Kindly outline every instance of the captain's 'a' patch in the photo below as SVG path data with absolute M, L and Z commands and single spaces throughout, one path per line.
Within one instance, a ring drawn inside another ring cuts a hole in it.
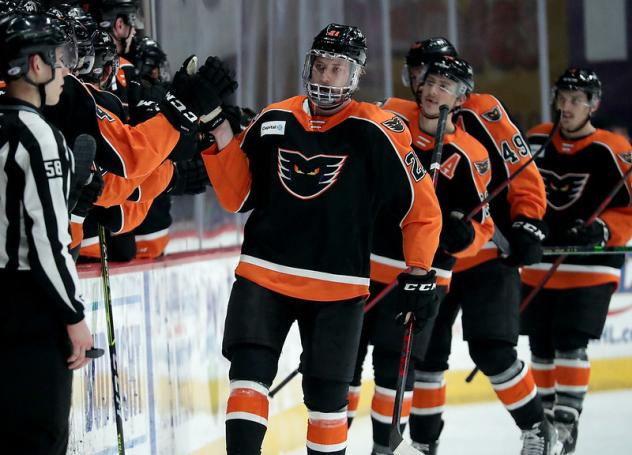
M 620 159 L 624 162 L 632 165 L 632 150 L 630 151 L 622 152 L 618 154 L 619 159 Z
M 385 127 L 397 133 L 400 133 L 404 131 L 405 127 L 403 123 L 399 117 L 395 116 L 381 123 L 385 126 Z
M 500 109 L 498 106 L 494 106 L 493 108 L 481 114 L 482 117 L 486 120 L 490 122 L 495 122 L 499 121 L 502 117 L 502 114 Z

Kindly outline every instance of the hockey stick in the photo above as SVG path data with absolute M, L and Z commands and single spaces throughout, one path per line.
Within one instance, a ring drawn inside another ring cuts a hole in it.
M 555 273 L 564 260 L 567 258 L 568 254 L 560 254 L 552 264 L 550 268 L 537 285 L 529 293 L 521 303 L 519 308 L 519 312 L 522 313 L 535 297 L 540 292 Z M 586 227 L 593 223 L 606 208 L 626 181 L 632 172 L 632 167 L 630 167 L 617 182 L 608 194 L 591 215 L 584 223 L 581 227 Z M 466 382 L 471 382 L 477 373 L 479 367 L 475 367 L 466 378 Z
M 413 335 L 413 330 L 415 318 L 413 313 L 408 313 L 404 334 L 395 396 L 393 413 L 389 436 L 389 446 L 394 455 L 423 455 L 422 452 L 414 448 L 403 439 L 401 432 L 400 422 L 407 377 L 411 359 Z M 449 108 L 446 104 L 439 107 L 439 118 L 437 126 L 435 145 L 433 152 L 429 171 L 431 175 L 434 187 L 437 187 L 443 147 L 444 136 Z
M 109 269 L 108 265 L 106 239 L 105 236 L 105 228 L 99 223 L 98 228 L 99 241 L 101 260 L 101 272 L 104 296 L 104 303 L 106 311 L 107 334 L 110 359 L 111 372 L 113 391 L 113 397 L 117 435 L 117 449 L 119 455 L 124 455 L 125 451 L 124 440 L 122 411 L 121 410 L 120 385 L 118 370 L 114 328 L 112 314 L 112 306 L 110 290 Z
M 632 246 L 613 246 L 609 247 L 597 246 L 588 247 L 580 246 L 555 246 L 551 247 L 545 247 L 543 250 L 543 256 L 555 255 L 559 255 L 563 254 L 568 256 L 571 255 L 602 255 L 623 254 L 632 252 Z

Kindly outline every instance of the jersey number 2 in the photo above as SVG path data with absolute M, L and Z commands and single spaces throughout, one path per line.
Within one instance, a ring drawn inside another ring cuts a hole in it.
M 416 152 L 410 151 L 405 157 L 405 162 L 410 169 L 411 174 L 416 183 L 419 181 L 426 175 L 426 170 L 422 165 L 415 153 Z

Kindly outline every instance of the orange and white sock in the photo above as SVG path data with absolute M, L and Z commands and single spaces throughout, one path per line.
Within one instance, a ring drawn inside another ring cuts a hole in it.
M 307 454 L 324 454 L 335 455 L 344 453 L 347 446 L 347 419 L 346 408 L 338 412 L 325 413 L 308 410 L 307 449 Z

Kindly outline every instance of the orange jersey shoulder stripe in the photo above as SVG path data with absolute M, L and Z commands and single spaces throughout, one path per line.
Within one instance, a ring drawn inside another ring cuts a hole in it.
M 500 155 L 505 165 L 505 171 L 508 178 L 524 166 L 531 157 L 529 147 L 518 126 L 514 124 L 500 101 L 492 95 L 477 93 L 470 95 L 463 105 L 461 109 L 474 113 L 479 122 L 493 141 L 495 146 L 495 152 Z M 535 164 L 531 163 L 513 180 L 507 189 L 507 197 L 511 210 L 511 218 L 515 219 L 518 215 L 536 219 L 542 219 L 546 209 L 546 197 L 544 184 Z
M 416 102 L 399 98 L 392 97 L 385 100 L 382 104 L 378 104 L 381 108 L 385 110 L 393 113 L 399 116 L 405 120 L 410 126 L 416 113 L 418 112 L 419 108 Z

